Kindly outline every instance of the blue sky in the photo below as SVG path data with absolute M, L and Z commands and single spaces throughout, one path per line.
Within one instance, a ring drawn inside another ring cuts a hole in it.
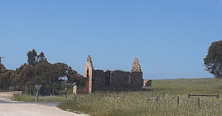
M 32 0 L 0 0 L 0 55 L 5 57 L 1 62 L 9 69 L 14 69 L 19 67 L 28 60 L 26 55 L 28 51 L 34 49 L 39 53 L 43 51 L 49 62 L 52 63 L 62 62 L 67 64 L 80 73 L 83 74 L 84 67 L 89 53 L 91 55 L 95 69 L 112 70 L 123 70 L 130 71 L 134 58 L 138 58 L 142 68 L 144 78 L 149 79 L 193 78 L 214 77 L 204 70 L 203 62 L 203 58 L 207 55 L 207 51 L 212 42 L 217 41 L 222 39 L 222 0 L 120 0 L 90 0 L 86 1 L 80 0 L 68 0 L 64 1 L 58 0 L 40 0 L 36 1 Z

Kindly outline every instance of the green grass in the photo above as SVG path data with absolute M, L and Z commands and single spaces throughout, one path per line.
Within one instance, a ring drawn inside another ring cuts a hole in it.
M 72 99 L 73 96 L 72 95 L 68 95 L 67 98 L 64 96 L 38 96 L 38 101 L 41 102 L 66 102 L 64 101 L 68 100 Z M 35 96 L 31 96 L 26 94 L 18 95 L 20 94 L 14 94 L 13 98 L 11 99 L 15 101 L 20 101 L 31 102 L 35 101 Z
M 222 81 L 221 79 L 209 78 L 204 78 L 200 79 L 181 79 L 163 80 L 154 80 L 152 84 L 154 85 L 150 88 L 146 88 L 149 89 L 150 89 L 156 93 L 161 93 L 177 94 L 181 95 L 182 94 L 187 94 L 191 93 L 200 94 L 217 94 L 215 93 L 221 94 L 222 92 L 220 89 L 221 87 L 222 89 Z
M 217 99 L 216 97 L 200 97 L 201 106 L 199 109 L 197 102 L 197 97 L 192 97 L 188 99 L 188 93 L 195 94 L 217 94 L 222 95 L 222 81 L 214 78 L 204 78 L 202 79 L 183 79 L 161 80 L 153 80 L 152 87 L 146 87 L 144 91 L 138 92 L 97 92 L 90 95 L 77 95 L 78 100 L 74 100 L 71 95 L 66 99 L 58 97 L 52 98 L 43 97 L 42 99 L 52 101 L 56 99 L 65 102 L 57 106 L 61 109 L 78 113 L 86 113 L 91 115 L 89 116 L 201 116 L 205 115 L 214 116 L 218 116 L 222 114 L 222 98 Z M 150 97 L 159 97 L 160 100 L 158 102 L 154 101 L 146 101 Z M 180 98 L 180 105 L 177 104 L 177 96 L 181 97 Z

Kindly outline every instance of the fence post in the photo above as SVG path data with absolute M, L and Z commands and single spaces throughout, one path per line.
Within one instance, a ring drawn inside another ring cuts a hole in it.
M 188 98 L 190 98 L 190 94 L 188 94 Z
M 157 99 L 157 104 L 159 100 L 159 97 L 155 98 Z
M 219 94 L 217 94 L 217 100 L 219 98 Z
M 37 91 L 35 99 L 35 102 L 38 102 L 38 89 Z
M 162 93 L 163 98 L 164 100 L 164 93 Z
M 177 98 L 177 103 L 179 106 L 179 95 Z
M 198 106 L 200 109 L 200 98 L 198 96 Z

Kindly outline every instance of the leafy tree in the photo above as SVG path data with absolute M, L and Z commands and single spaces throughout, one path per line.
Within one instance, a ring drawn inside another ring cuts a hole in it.
M 16 68 L 15 72 L 16 70 L 16 77 L 12 79 L 11 84 L 12 82 L 12 84 L 17 90 L 21 90 L 24 89 L 25 84 L 27 80 L 26 71 L 27 73 L 26 69 L 27 69 L 32 66 L 29 66 L 29 65 L 25 63 L 26 64 L 22 64 L 19 68 Z
M 69 77 L 73 76 L 77 74 L 77 72 L 73 70 L 68 65 L 63 63 L 59 63 L 51 64 L 47 62 L 39 62 L 37 65 L 36 70 L 36 74 L 35 83 L 37 83 L 43 85 L 41 90 L 41 94 L 47 94 L 52 95 L 59 94 L 59 90 L 60 92 L 62 89 L 61 82 L 61 77 L 65 77 L 63 76 Z M 69 72 L 76 72 L 76 73 L 69 74 Z
M 0 64 L 0 89 L 2 89 L 3 88 L 2 75 L 1 73 L 5 71 L 6 69 L 4 65 L 2 64 Z
M 217 78 L 222 78 L 222 41 L 217 41 L 213 42 L 210 46 L 208 50 L 208 54 L 207 55 L 204 59 L 204 64 L 206 68 L 206 71 L 210 71 L 208 72 L 212 74 Z
M 43 94 L 55 95 L 57 92 L 57 90 L 59 86 L 58 84 L 58 80 L 59 76 L 57 75 L 58 71 L 56 71 L 55 67 L 51 64 L 47 62 L 41 62 L 39 63 L 38 63 L 36 71 L 37 75 L 36 79 L 36 83 L 39 84 L 43 85 L 41 91 L 42 93 L 43 91 Z
M 28 63 L 33 66 L 35 66 L 37 62 L 37 53 L 34 48 L 33 50 L 28 52 L 27 54 L 28 58 Z
M 37 56 L 38 62 L 40 62 L 47 61 L 47 58 L 45 58 L 44 52 L 42 52 Z
M 34 86 L 34 85 L 38 84 L 43 85 L 40 90 L 41 95 L 56 95 L 63 92 L 60 91 L 64 91 L 65 86 L 61 86 L 63 82 L 63 85 L 69 85 L 70 86 L 66 87 L 65 95 L 69 89 L 71 89 L 74 82 L 79 83 L 83 83 L 82 78 L 83 80 L 83 76 L 77 73 L 77 71 L 73 70 L 71 67 L 64 63 L 58 63 L 52 64 L 48 62 L 46 56 L 45 58 L 44 52 L 41 52 L 38 56 L 37 53 L 34 48 L 32 51 L 28 51 L 27 55 L 28 57 L 28 63 L 23 64 L 18 68 L 15 71 L 11 70 L 4 70 L 2 74 L 1 73 L 2 78 L 2 82 L 5 84 L 1 87 L 8 88 L 9 86 L 13 86 L 16 90 L 21 90 L 25 92 L 25 93 L 29 93 L 31 94 L 35 92 L 36 90 Z M 67 80 L 64 80 L 60 77 L 67 77 Z M 66 84 L 64 84 L 64 82 L 69 82 Z M 1 68 L 4 69 L 6 68 Z
M 3 89 L 9 89 L 9 86 L 12 86 L 12 82 L 11 84 L 13 78 L 17 77 L 16 76 L 16 72 L 13 70 L 5 70 L 1 75 L 1 80 Z
M 3 64 L 0 64 L 1 68 L 0 67 L 1 71 L 1 72 L 7 69 L 5 67 Z
M 37 53 L 34 48 L 33 50 L 28 52 L 27 54 L 28 60 L 28 64 L 33 65 L 31 66 L 36 66 L 38 62 L 48 61 L 47 60 L 47 59 L 44 54 L 44 52 L 41 52 L 38 56 Z

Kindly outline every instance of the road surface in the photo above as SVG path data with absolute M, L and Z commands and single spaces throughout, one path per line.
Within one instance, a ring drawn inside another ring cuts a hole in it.
M 59 102 L 23 102 L 11 101 L 11 96 L 12 98 L 13 94 L 12 92 L 0 92 L 0 116 L 88 116 L 90 115 L 82 114 L 76 114 L 71 112 L 65 111 L 62 110 L 56 107 L 59 103 Z

